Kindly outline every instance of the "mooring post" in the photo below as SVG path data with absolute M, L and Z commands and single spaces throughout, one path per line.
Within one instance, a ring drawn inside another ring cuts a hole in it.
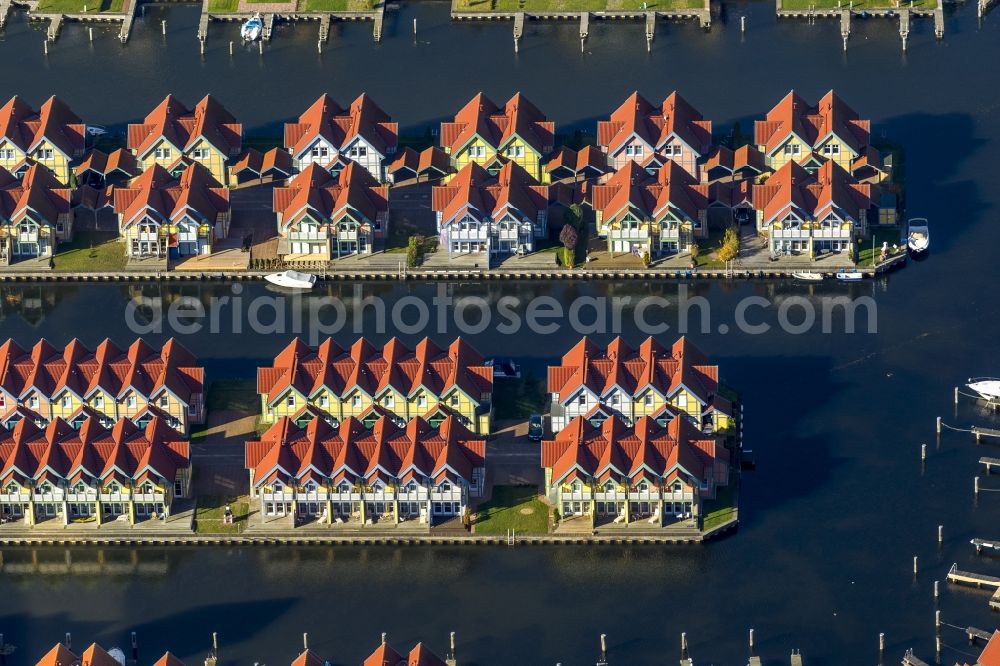
M 93 28 L 91 27 L 92 28 L 88 28 L 89 40 L 91 42 L 93 42 Z
M 48 40 L 46 39 L 43 43 L 43 49 L 44 55 L 48 55 Z
M 754 647 L 755 639 L 754 633 L 754 629 L 751 628 L 749 631 L 749 649 L 752 657 Z
M 937 601 L 939 598 L 939 581 L 935 580 L 934 582 L 933 591 L 934 600 Z
M 166 20 L 161 20 L 161 33 L 166 36 Z
M 940 663 L 940 659 L 942 642 L 940 635 L 935 637 L 936 649 L 936 653 L 937 663 Z
M 914 575 L 917 575 L 918 571 L 918 557 L 914 555 L 913 560 L 913 571 Z
M 417 20 L 415 17 L 413 20 L 413 34 L 415 38 L 417 34 Z
M 263 40 L 261 40 L 258 42 L 259 46 L 259 54 L 262 55 L 263 55 Z
M 687 643 L 686 632 L 681 632 L 681 657 L 682 659 L 686 658 L 688 649 Z
M 927 455 L 927 447 L 926 443 L 922 443 L 921 446 L 921 461 L 926 461 Z
M 607 662 L 607 651 L 606 634 L 601 633 L 600 638 L 600 656 L 599 663 L 606 666 Z
M 884 663 L 885 639 L 885 634 L 880 632 L 879 637 L 879 663 L 880 665 Z
M 942 430 L 942 420 L 940 416 L 939 415 L 936 419 L 936 432 L 937 434 L 941 434 Z
M 940 633 L 941 623 L 941 611 L 936 609 L 935 614 L 935 629 L 938 634 Z
M 230 39 L 229 46 L 229 52 L 230 56 L 234 56 L 234 41 Z
M 741 16 L 740 20 L 740 24 L 741 32 L 745 32 L 746 26 L 746 18 L 745 16 Z
M 958 405 L 959 397 L 959 387 L 956 386 L 954 389 L 954 402 L 956 406 Z
M 978 497 L 979 491 L 979 478 L 978 476 L 974 478 L 974 494 L 977 498 Z
M 938 543 L 941 544 L 943 543 L 943 525 L 939 525 L 938 528 Z

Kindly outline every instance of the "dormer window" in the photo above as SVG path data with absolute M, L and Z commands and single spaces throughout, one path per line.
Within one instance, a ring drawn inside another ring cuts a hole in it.
M 453 407 L 457 407 L 459 404 L 459 397 L 457 393 L 453 393 L 450 397 L 450 405 Z
M 418 408 L 426 408 L 427 404 L 427 397 L 422 394 L 417 397 L 416 403 Z
M 644 404 L 647 406 L 652 406 L 653 404 L 653 394 L 650 392 L 651 393 L 647 393 L 644 397 Z
M 70 408 L 72 405 L 72 399 L 68 394 L 64 394 L 61 399 L 61 406 L 64 408 Z
M 169 396 L 165 393 L 160 396 L 159 401 L 159 406 L 166 409 L 169 405 Z
M 354 394 L 351 399 L 351 403 L 353 407 L 359 407 L 361 404 L 361 398 L 358 394 Z
M 329 407 L 329 397 L 325 394 L 320 396 L 319 401 L 319 406 L 324 409 Z
M 612 493 L 615 492 L 615 485 L 612 481 L 608 480 L 604 485 L 604 491 L 608 493 Z
M 387 394 L 384 399 L 384 403 L 387 408 L 394 408 L 394 398 L 392 394 Z
M 135 408 L 137 404 L 137 400 L 135 394 L 130 394 L 126 399 L 126 406 L 130 408 Z
M 579 480 L 574 480 L 571 484 L 571 490 L 574 492 L 578 492 L 580 491 L 582 486 Z
M 648 491 L 649 487 L 648 483 L 645 481 L 641 481 L 636 487 L 639 492 L 644 492 Z
M 348 482 L 344 481 L 339 484 L 338 489 L 339 493 L 348 494 L 351 492 L 351 486 Z
M 143 484 L 142 492 L 146 494 L 151 494 L 155 491 L 154 486 L 151 482 L 148 481 Z
M 310 480 L 305 484 L 304 488 L 306 492 L 311 493 L 316 492 L 318 487 L 315 481 Z
M 107 491 L 110 493 L 119 493 L 121 489 L 118 483 L 113 482 L 107 486 Z
M 440 484 L 439 489 L 440 492 L 445 493 L 450 492 L 452 488 L 450 483 L 446 481 L 445 481 Z
M 586 395 L 581 393 L 578 397 L 577 399 L 577 403 L 582 406 L 587 404 L 585 403 L 587 403 Z
M 672 487 L 673 492 L 681 492 L 683 488 L 681 483 L 679 482 L 675 482 Z
M 417 483 L 413 480 L 411 480 L 406 486 L 405 488 L 407 492 L 415 492 L 417 489 Z
M 39 404 L 39 400 L 36 395 L 32 395 L 29 399 L 28 403 L 30 408 L 37 409 Z
M 286 405 L 289 407 L 294 407 L 295 405 L 295 398 L 293 395 L 289 395 L 286 399 Z
M 6 488 L 6 492 L 9 494 L 18 494 L 20 489 L 16 482 L 10 482 Z
M 73 488 L 74 492 L 79 493 L 85 493 L 88 489 L 87 485 L 84 482 L 80 481 Z
M 162 147 L 154 149 L 154 158 L 158 160 L 165 159 L 169 159 L 171 156 L 171 151 L 169 147 Z
M 104 396 L 99 394 L 94 397 L 94 408 L 100 409 L 104 407 Z
M 272 491 L 275 493 L 279 493 L 283 492 L 284 488 L 283 484 L 279 481 L 275 481 L 272 485 Z

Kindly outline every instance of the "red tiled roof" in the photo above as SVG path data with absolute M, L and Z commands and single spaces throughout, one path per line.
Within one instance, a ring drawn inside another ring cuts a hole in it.
M 31 210 L 41 216 L 45 222 L 55 226 L 60 216 L 70 213 L 71 190 L 57 180 L 49 169 L 34 163 L 28 169 L 21 181 L 0 166 L 0 218 L 19 222 Z
M 978 660 L 978 666 L 1000 666 L 1000 630 L 996 630 L 981 654 Z
M 37 112 L 16 95 L 8 101 L 0 110 L 0 137 L 8 139 L 24 153 L 31 153 L 43 139 L 46 139 L 71 159 L 82 155 L 85 147 L 85 137 L 86 127 L 82 120 L 64 103 L 55 96 L 49 98 Z
M 567 401 L 578 388 L 585 386 L 596 395 L 603 396 L 616 385 L 633 395 L 649 385 L 665 395 L 672 394 L 682 383 L 705 404 L 718 389 L 718 366 L 709 364 L 704 355 L 685 337 L 679 338 L 668 351 L 650 336 L 636 349 L 630 348 L 619 336 L 603 349 L 585 337 L 562 357 L 561 365 L 548 368 L 548 393 L 558 393 L 560 400 Z
M 273 209 L 281 215 L 280 225 L 286 230 L 302 213 L 308 210 L 325 221 L 336 221 L 349 211 L 359 213 L 369 222 L 374 223 L 377 218 L 388 212 L 388 186 L 379 184 L 363 166 L 351 161 L 336 177 L 315 163 L 311 163 L 284 187 L 275 188 Z
M 764 152 L 771 154 L 793 133 L 809 146 L 815 149 L 832 133 L 858 154 L 870 141 L 870 120 L 863 119 L 832 90 L 825 94 L 816 106 L 812 106 L 793 90 L 788 93 L 766 116 L 765 120 L 755 122 L 755 144 L 764 146 Z
M 77 666 L 80 662 L 80 658 L 62 643 L 58 643 L 37 662 L 36 666 Z
M 642 417 L 631 428 L 617 417 L 608 418 L 598 427 L 579 415 L 553 438 L 542 442 L 542 466 L 552 470 L 552 484 L 558 483 L 574 469 L 579 469 L 588 479 L 604 475 L 611 466 L 617 474 L 633 480 L 642 471 L 664 481 L 670 478 L 677 465 L 700 482 L 715 478 L 715 460 L 724 456 L 721 446 L 712 438 L 706 438 L 685 418 L 674 418 L 663 428 L 651 417 Z
M 708 186 L 700 184 L 682 167 L 672 160 L 667 160 L 659 169 L 655 178 L 649 176 L 647 172 L 634 161 L 630 161 L 610 178 L 606 184 L 594 186 L 591 190 L 591 205 L 596 210 L 602 211 L 604 224 L 614 221 L 629 211 L 644 219 L 661 219 L 668 208 L 678 211 L 691 220 L 697 220 L 701 211 L 708 207 Z
M 661 105 L 655 107 L 636 91 L 613 112 L 608 120 L 598 122 L 597 132 L 598 144 L 610 153 L 614 153 L 635 134 L 654 150 L 664 145 L 671 136 L 676 136 L 699 155 L 707 153 L 711 142 L 712 122 L 704 119 L 700 113 L 677 93 L 673 92 L 665 98 Z
M 439 397 L 455 385 L 476 401 L 482 394 L 492 392 L 492 369 L 484 365 L 482 356 L 468 343 L 459 337 L 443 350 L 428 338 L 421 340 L 412 351 L 394 338 L 379 350 L 362 337 L 348 349 L 341 348 L 331 339 L 327 339 L 314 350 L 298 339 L 293 340 L 275 359 L 273 367 L 258 368 L 258 393 L 267 394 L 272 401 L 280 397 L 287 387 L 293 387 L 303 395 L 310 396 L 325 385 L 337 396 L 356 386 L 371 396 L 390 386 L 408 397 L 422 386 Z
M 259 484 L 269 480 L 276 469 L 284 480 L 299 479 L 312 467 L 321 476 L 328 479 L 346 471 L 351 480 L 373 480 L 377 474 L 388 475 L 387 481 L 398 479 L 413 466 L 421 479 L 435 480 L 448 471 L 471 483 L 473 470 L 484 466 L 485 456 L 485 441 L 477 438 L 453 417 L 447 417 L 436 429 L 421 417 L 412 418 L 404 427 L 397 426 L 390 418 L 383 416 L 378 419 L 370 430 L 354 417 L 348 417 L 336 428 L 320 417 L 312 419 L 305 428 L 300 428 L 289 417 L 283 417 L 256 440 L 246 442 L 245 466 L 254 472 L 254 482 Z
M 134 177 L 141 173 L 141 168 L 133 154 L 120 147 L 108 155 L 96 149 L 89 151 L 79 165 L 74 170 L 78 176 L 88 171 L 93 171 L 105 176 L 116 170 L 121 171 L 130 177 Z
M 33 387 L 45 396 L 53 397 L 65 387 L 84 398 L 99 387 L 116 398 L 130 387 L 149 397 L 164 387 L 190 405 L 192 395 L 203 393 L 203 368 L 197 367 L 194 357 L 172 338 L 158 352 L 140 339 L 123 352 L 107 339 L 101 342 L 93 353 L 75 338 L 62 350 L 57 350 L 42 338 L 28 353 L 10 339 L 0 345 L 0 389 L 18 398 Z
M 492 176 L 478 163 L 470 162 L 457 173 L 446 185 L 434 187 L 432 191 L 432 209 L 442 213 L 442 224 L 447 224 L 467 210 L 480 217 L 498 218 L 510 206 L 534 223 L 539 212 L 548 209 L 549 186 L 539 184 L 519 165 L 513 162 L 506 163 L 496 176 Z
M 585 172 L 589 175 L 594 176 L 606 173 L 610 170 L 608 164 L 607 157 L 599 148 L 587 145 L 577 151 L 564 147 L 557 150 L 545 166 L 545 170 L 549 173 L 553 173 L 557 171 L 566 171 L 575 176 Z
M 878 186 L 869 184 L 859 183 L 838 164 L 828 159 L 815 174 L 811 174 L 803 167 L 793 161 L 787 162 L 763 183 L 754 187 L 753 192 L 754 209 L 764 212 L 763 223 L 769 223 L 786 212 L 793 211 L 801 218 L 820 220 L 833 208 L 844 212 L 856 220 L 860 217 L 860 211 L 867 209 L 878 199 Z
M 250 148 L 233 165 L 232 172 L 236 174 L 246 170 L 256 175 L 282 175 L 286 177 L 292 173 L 292 157 L 286 150 L 279 148 L 273 148 L 262 154 L 255 149 Z
M 212 95 L 207 95 L 190 111 L 172 95 L 168 95 L 140 124 L 129 124 L 127 134 L 127 147 L 141 158 L 163 138 L 180 151 L 186 151 L 194 146 L 199 138 L 203 138 L 226 157 L 239 155 L 242 145 L 242 126 Z
M 452 121 L 441 123 L 440 138 L 441 146 L 449 149 L 453 155 L 477 135 L 494 149 L 499 149 L 506 144 L 516 135 L 541 155 L 545 155 L 552 151 L 554 143 L 555 125 L 521 93 L 517 93 L 508 100 L 502 109 L 482 93 L 478 93 L 457 113 Z
M 138 482 L 146 476 L 144 470 L 149 470 L 171 484 L 176 478 L 178 470 L 189 466 L 189 443 L 157 417 L 153 417 L 142 430 L 127 418 L 119 421 L 108 431 L 95 419 L 87 418 L 78 430 L 62 419 L 54 419 L 43 430 L 27 419 L 20 420 L 11 431 L 0 430 L 0 481 L 5 482 L 13 477 L 23 484 L 27 479 L 36 478 L 47 468 L 59 479 L 75 480 L 81 468 L 89 478 L 105 479 L 112 475 L 125 475 L 126 479 Z M 99 660 L 94 660 L 94 666 L 103 666 Z M 88 663 L 85 651 L 83 663 Z
M 152 210 L 163 221 L 167 220 L 178 221 L 191 209 L 198 213 L 207 224 L 214 224 L 220 215 L 229 212 L 229 190 L 216 181 L 209 170 L 199 163 L 192 163 L 184 169 L 179 178 L 175 178 L 162 166 L 154 164 L 139 176 L 131 180 L 127 186 L 113 189 L 113 207 L 120 216 L 122 229 L 127 227 Z
M 359 95 L 347 110 L 342 109 L 328 94 L 323 94 L 293 123 L 285 123 L 285 147 L 293 156 L 298 157 L 319 137 L 323 138 L 339 151 L 347 147 L 358 135 L 384 156 L 393 152 L 398 144 L 398 123 L 392 122 L 389 116 L 366 94 Z

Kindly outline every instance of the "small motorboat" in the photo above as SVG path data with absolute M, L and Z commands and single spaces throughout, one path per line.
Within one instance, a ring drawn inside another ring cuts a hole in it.
M 966 386 L 984 399 L 991 401 L 1000 401 L 1000 379 L 990 378 L 970 378 Z
M 864 274 L 859 270 L 853 269 L 851 270 L 841 270 L 836 273 L 836 279 L 843 281 L 860 281 L 864 279 Z
M 266 275 L 264 279 L 270 283 L 278 286 L 299 289 L 310 289 L 314 286 L 317 279 L 315 275 L 313 275 L 292 270 L 288 270 L 280 272 Z
M 914 218 L 909 221 L 908 226 L 907 245 L 911 253 L 918 254 L 926 251 L 929 247 L 929 228 L 927 218 Z
M 485 365 L 492 368 L 494 378 L 520 378 L 521 374 L 520 369 L 513 359 L 505 357 L 499 357 L 486 360 Z
M 262 33 L 263 25 L 262 19 L 260 13 L 256 13 L 242 25 L 240 33 L 243 40 L 247 42 L 253 42 L 259 39 Z
M 817 272 L 805 271 L 800 271 L 798 272 L 793 272 L 791 276 L 795 279 L 804 281 L 817 282 L 822 281 L 824 278 L 823 274 Z
M 94 137 L 101 136 L 108 134 L 108 132 L 106 128 L 99 126 L 86 126 L 86 130 L 89 135 Z

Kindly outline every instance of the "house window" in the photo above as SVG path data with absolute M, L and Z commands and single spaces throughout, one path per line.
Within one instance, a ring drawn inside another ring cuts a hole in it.
M 324 395 L 321 395 L 319 399 L 319 404 L 321 408 L 328 408 L 329 406 L 329 400 L 328 396 Z
M 425 408 L 427 405 L 427 399 L 425 395 L 422 394 L 417 397 L 417 404 L 418 408 Z
M 0 149 L 0 159 L 5 160 L 13 160 L 15 156 L 15 153 L 13 149 Z
M 338 487 L 338 491 L 343 494 L 349 494 L 351 490 L 350 484 L 345 481 L 341 483 Z
M 4 408 L 6 405 L 6 399 L 4 395 L 0 393 L 0 409 Z
M 312 158 L 327 158 L 329 154 L 329 149 L 325 146 L 316 146 L 312 148 L 311 153 Z
M 390 394 L 389 394 L 385 396 L 384 403 L 387 408 L 391 408 L 394 407 L 394 397 Z
M 72 405 L 72 401 L 70 395 L 63 395 L 61 399 L 61 406 L 64 408 L 70 408 Z
M 169 159 L 171 156 L 171 152 L 170 148 L 162 147 L 164 148 L 156 148 L 154 151 L 154 158 L 159 160 L 160 159 Z
M 641 157 L 643 154 L 643 146 L 641 145 L 637 145 L 636 144 L 634 153 L 636 157 Z
M 652 406 L 653 404 L 653 397 L 652 393 L 647 393 L 644 397 L 644 404 L 647 406 Z
M 134 394 L 127 396 L 126 403 L 127 407 L 133 408 L 136 407 L 137 402 Z
M 38 408 L 39 402 L 38 398 L 36 395 L 32 395 L 29 399 L 29 406 L 34 409 Z
M 583 393 L 577 398 L 577 403 L 582 406 L 586 405 L 587 401 L 586 397 Z
M 361 404 L 361 399 L 359 395 L 354 395 L 353 397 L 352 395 L 351 403 L 353 407 L 359 407 Z
M 627 145 L 625 151 L 626 156 L 632 156 L 635 154 L 634 149 L 634 147 L 630 145 Z
M 450 405 L 453 407 L 457 407 L 459 404 L 459 397 L 457 393 L 455 393 L 450 396 Z
M 169 406 L 169 397 L 165 394 L 164 394 L 160 396 L 159 401 L 159 406 L 165 408 Z
M 209 155 L 207 149 L 198 148 L 191 151 L 191 157 L 196 160 L 207 159 Z
M 615 487 L 613 482 L 609 480 L 605 483 L 604 487 L 604 491 L 607 493 L 614 493 L 615 491 Z
M 677 396 L 677 403 L 678 407 L 682 408 L 682 409 L 687 407 L 687 394 L 681 391 Z
M 293 395 L 289 395 L 286 400 L 286 405 L 289 407 L 294 407 L 295 405 L 295 399 Z
M 44 149 L 39 149 L 37 152 L 37 158 L 41 160 L 52 160 L 54 155 L 53 150 L 48 148 Z
M 785 155 L 796 156 L 800 155 L 800 151 L 801 147 L 797 144 L 786 144 L 783 149 Z

